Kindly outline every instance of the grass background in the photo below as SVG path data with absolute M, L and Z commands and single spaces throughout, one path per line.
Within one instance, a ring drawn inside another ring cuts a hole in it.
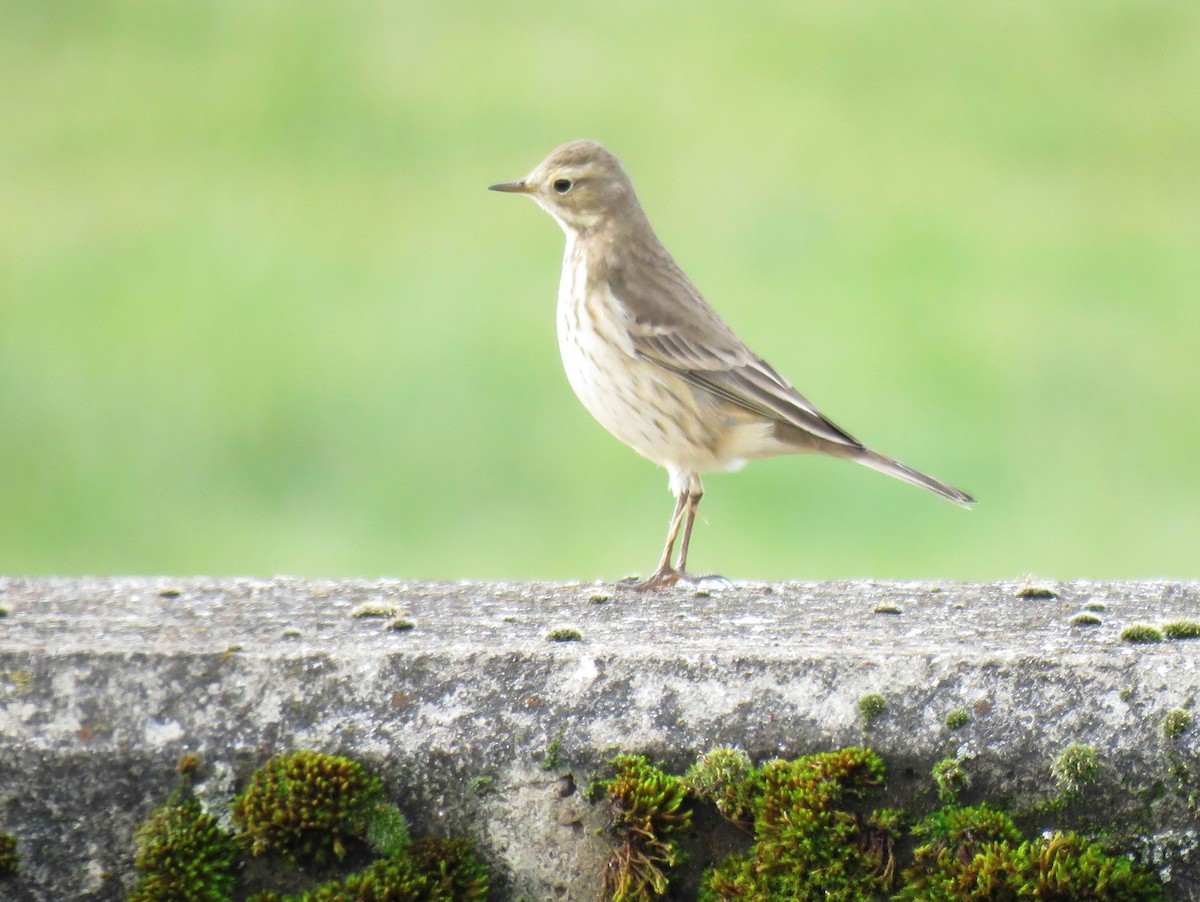
M 864 469 L 825 459 L 781 458 L 709 478 L 692 563 L 734 577 L 1195 577 L 1200 574 L 1200 104 L 1200 5 L 1149 1 L 1036 3 L 633 3 L 214 0 L 203 3 L 10 0 L 0 6 L 0 572 L 613 578 L 654 564 L 671 504 L 664 474 L 608 437 L 573 399 L 558 362 L 553 313 L 562 235 L 529 201 L 486 193 L 488 183 L 520 177 L 559 142 L 586 135 L 621 155 L 664 242 L 733 327 L 836 421 L 874 446 L 978 495 L 970 514 Z

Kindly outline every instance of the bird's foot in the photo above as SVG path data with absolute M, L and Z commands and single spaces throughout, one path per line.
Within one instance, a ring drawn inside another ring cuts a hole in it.
M 646 579 L 639 582 L 634 576 L 620 580 L 617 584 L 635 591 L 642 592 L 671 587 L 681 583 L 696 589 L 725 589 L 733 586 L 733 582 L 726 577 L 716 574 L 696 574 L 672 568 L 661 568 Z
M 661 567 L 644 580 L 638 581 L 634 578 L 628 578 L 620 581 L 620 584 L 634 591 L 643 592 L 669 587 L 674 585 L 682 579 L 691 579 L 688 574 L 670 567 Z

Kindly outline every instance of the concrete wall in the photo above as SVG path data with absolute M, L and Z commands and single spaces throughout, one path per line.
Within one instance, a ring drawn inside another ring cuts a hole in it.
M 595 900 L 607 844 L 605 807 L 584 802 L 579 789 L 616 750 L 646 752 L 680 768 L 715 745 L 736 744 L 758 759 L 868 743 L 889 762 L 888 797 L 901 802 L 930 795 L 929 767 L 945 755 L 959 755 L 975 780 L 965 799 L 1005 798 L 1023 805 L 1049 800 L 1058 791 L 1050 767 L 1059 751 L 1075 741 L 1095 746 L 1102 767 L 1097 781 L 1084 791 L 1086 814 L 1116 826 L 1122 843 L 1168 873 L 1174 898 L 1200 898 L 1199 818 L 1186 796 L 1200 787 L 1200 727 L 1168 739 L 1161 726 L 1168 712 L 1189 707 L 1200 688 L 1200 640 L 1136 644 L 1121 639 L 1124 626 L 1200 618 L 1200 583 L 977 584 L 868 582 L 711 585 L 642 596 L 607 585 L 159 579 L 0 579 L 0 761 L 0 829 L 17 835 L 23 872 L 0 886 L 4 900 L 121 899 L 132 882 L 132 830 L 175 784 L 175 763 L 184 751 L 201 756 L 204 797 L 219 802 L 270 754 L 299 747 L 352 754 L 379 773 L 418 831 L 472 833 L 502 880 L 496 898 Z M 884 695 L 887 711 L 865 728 L 856 704 L 868 692 Z M 555 628 L 579 629 L 583 641 L 548 641 Z M 944 720 L 961 708 L 970 722 L 952 731 Z M 1074 623 L 1081 612 L 1099 623 Z M 560 761 L 545 761 L 552 744 Z

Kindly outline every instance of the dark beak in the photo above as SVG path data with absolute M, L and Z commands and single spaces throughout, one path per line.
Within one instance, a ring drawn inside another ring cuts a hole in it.
M 531 193 L 531 189 L 522 180 L 513 182 L 496 184 L 489 186 L 488 190 L 509 193 L 516 193 L 527 194 Z

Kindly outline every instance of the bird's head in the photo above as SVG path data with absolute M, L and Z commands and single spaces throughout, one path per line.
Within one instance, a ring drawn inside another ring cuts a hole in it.
M 618 159 L 600 144 L 584 139 L 561 145 L 520 181 L 490 185 L 490 190 L 529 195 L 552 216 L 567 233 L 587 231 L 625 216 L 641 214 L 632 185 Z

